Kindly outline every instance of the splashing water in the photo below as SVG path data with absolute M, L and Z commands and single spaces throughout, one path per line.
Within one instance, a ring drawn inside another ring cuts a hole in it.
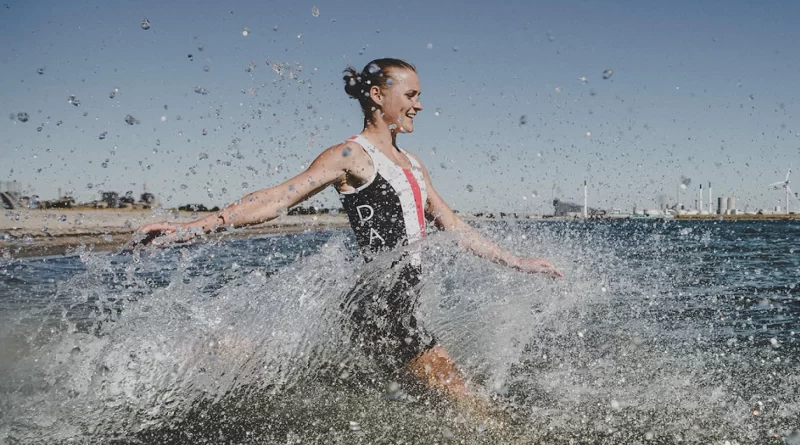
M 551 258 L 567 275 L 560 282 L 520 273 L 465 254 L 447 234 L 435 234 L 408 249 L 422 248 L 424 266 L 417 313 L 468 376 L 475 392 L 505 409 L 503 429 L 380 369 L 351 343 L 344 297 L 357 282 L 383 278 L 397 254 L 363 264 L 347 232 L 330 231 L 208 243 L 122 255 L 79 252 L 72 256 L 0 262 L 0 437 L 27 443 L 79 442 L 212 443 L 338 442 L 343 443 L 466 441 L 470 443 L 714 443 L 726 441 L 782 443 L 798 426 L 797 332 L 800 328 L 799 261 L 789 245 L 800 233 L 800 225 L 791 222 L 771 223 L 544 223 L 511 221 L 481 223 L 480 230 L 519 254 Z

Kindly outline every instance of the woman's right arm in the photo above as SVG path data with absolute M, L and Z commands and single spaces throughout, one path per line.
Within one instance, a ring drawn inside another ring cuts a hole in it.
M 176 223 L 162 222 L 145 225 L 136 230 L 140 238 L 144 235 L 143 244 L 162 234 L 167 238 L 155 242 L 159 244 L 187 241 L 200 234 L 214 232 L 229 227 L 239 227 L 263 223 L 276 218 L 289 208 L 309 198 L 333 183 L 344 181 L 348 173 L 353 171 L 358 162 L 357 151 L 353 150 L 351 141 L 329 148 L 319 155 L 304 172 L 275 187 L 260 190 L 247 195 L 235 203 L 205 217 L 188 223 Z

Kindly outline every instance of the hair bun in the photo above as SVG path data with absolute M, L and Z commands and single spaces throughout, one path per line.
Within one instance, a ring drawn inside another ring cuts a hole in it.
M 352 98 L 357 99 L 362 95 L 363 86 L 361 76 L 354 68 L 348 67 L 344 72 L 343 81 L 344 79 L 345 84 L 344 88 L 346 93 Z

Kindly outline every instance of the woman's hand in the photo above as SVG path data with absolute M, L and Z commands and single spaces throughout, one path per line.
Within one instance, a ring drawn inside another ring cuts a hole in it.
M 184 224 L 164 222 L 159 222 L 141 226 L 135 233 L 134 237 L 129 243 L 130 247 L 134 247 L 138 245 L 143 245 L 152 244 L 156 246 L 160 246 L 175 243 L 181 243 L 189 241 L 197 237 L 202 233 L 202 229 L 188 226 Z
M 518 258 L 513 266 L 518 270 L 529 273 L 538 273 L 547 275 L 554 279 L 563 278 L 563 274 L 556 269 L 550 262 L 544 259 L 522 258 Z

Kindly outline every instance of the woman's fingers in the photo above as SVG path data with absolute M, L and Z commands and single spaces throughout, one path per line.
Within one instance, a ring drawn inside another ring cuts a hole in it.
M 164 222 L 158 222 L 145 225 L 138 228 L 134 234 L 134 236 L 129 243 L 130 248 L 139 245 L 145 245 L 149 244 L 158 245 L 162 245 L 169 241 L 159 239 L 164 238 L 168 238 L 176 232 L 177 228 L 175 224 Z
M 528 259 L 524 259 L 520 269 L 530 273 L 539 273 L 547 275 L 554 279 L 559 278 L 563 278 L 563 274 L 556 269 L 550 262 L 544 259 Z

